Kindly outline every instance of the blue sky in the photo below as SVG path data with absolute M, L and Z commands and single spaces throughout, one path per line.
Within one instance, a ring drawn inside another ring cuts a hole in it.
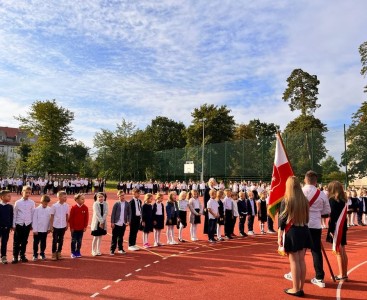
M 66 0 L 60 1 L 13 1 L 1 0 L 0 8 L 0 126 L 19 126 L 13 116 L 25 113 L 35 100 L 56 99 L 59 104 L 75 112 L 75 120 L 72 124 L 75 137 L 91 147 L 94 133 L 101 128 L 115 129 L 123 117 L 142 129 L 156 116 L 162 115 L 189 125 L 193 109 L 205 103 L 220 105 L 226 104 L 231 109 L 237 123 L 246 123 L 254 118 L 279 124 L 283 130 L 287 123 L 296 117 L 299 112 L 291 112 L 281 98 L 286 86 L 286 80 L 294 69 L 299 68 L 319 77 L 319 102 L 322 106 L 315 115 L 330 127 L 328 143 L 331 155 L 338 156 L 343 146 L 341 133 L 344 122 L 349 124 L 351 116 L 366 98 L 362 90 L 367 81 L 360 74 L 361 65 L 358 46 L 367 40 L 366 27 L 367 1 L 359 0 L 242 1 L 235 0 L 127 1 Z

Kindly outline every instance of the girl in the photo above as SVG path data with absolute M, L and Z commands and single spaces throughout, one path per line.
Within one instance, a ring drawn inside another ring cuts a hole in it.
M 279 248 L 284 248 L 285 253 L 288 253 L 292 276 L 293 287 L 284 290 L 284 293 L 300 297 L 304 296 L 303 288 L 305 280 L 306 272 L 305 256 L 306 248 L 311 248 L 311 236 L 307 224 L 309 221 L 309 203 L 302 191 L 299 180 L 294 176 L 290 176 L 286 182 L 286 188 L 284 197 L 285 205 L 285 209 L 280 215 L 279 219 L 278 242 Z
M 233 218 L 232 222 L 231 235 L 233 236 L 237 236 L 234 234 L 234 230 L 237 218 L 239 217 L 238 206 L 238 194 L 237 192 L 233 192 L 232 194 L 233 208 Z
M 265 191 L 262 191 L 260 194 L 260 199 L 256 201 L 258 216 L 259 223 L 260 227 L 260 230 L 261 234 L 265 234 L 264 226 L 267 221 L 267 212 L 266 199 L 266 195 Z
M 346 192 L 347 202 L 348 207 L 347 208 L 347 227 L 354 226 L 352 216 L 353 216 L 352 212 L 353 212 L 352 200 L 350 199 L 352 198 L 351 191 L 347 191 L 349 192 Z
M 351 193 L 351 203 L 352 201 L 351 208 L 352 208 L 351 221 L 350 226 L 358 226 L 357 218 L 357 214 L 359 209 L 359 200 L 357 196 L 357 193 L 354 189 Z
M 219 216 L 217 226 L 217 240 L 219 241 L 223 241 L 223 239 L 221 236 L 221 228 L 223 227 L 224 223 L 224 207 L 223 202 L 224 196 L 224 192 L 223 190 L 219 190 L 216 195 L 216 201 L 217 201 L 219 206 L 218 211 Z
M 188 201 L 187 197 L 188 195 L 191 199 L 191 192 L 189 192 L 189 195 L 186 191 L 182 191 L 179 195 L 178 208 L 179 206 L 179 221 L 177 225 L 177 227 L 179 230 L 179 238 L 178 238 L 180 242 L 185 242 L 185 241 L 182 236 L 183 229 L 186 228 L 187 224 L 187 210 L 189 201 Z
M 341 281 L 348 280 L 347 272 L 348 266 L 348 258 L 346 253 L 345 246 L 347 243 L 346 239 L 347 227 L 346 219 L 347 211 L 347 200 L 341 183 L 337 181 L 334 181 L 328 184 L 329 197 L 329 201 L 331 209 L 330 217 L 329 222 L 329 227 L 327 237 L 327 241 L 333 243 L 333 251 L 337 256 L 337 260 L 339 271 L 339 275 L 335 276 L 335 280 L 339 280 Z
M 367 224 L 367 194 L 365 189 L 362 189 L 361 191 L 360 198 L 362 202 L 361 206 L 362 208 L 362 223 L 365 227 Z
M 144 203 L 142 207 L 141 224 L 141 228 L 143 232 L 143 247 L 145 248 L 149 248 L 150 246 L 149 242 L 148 241 L 148 237 L 150 232 L 153 232 L 153 210 L 151 202 L 152 202 L 153 196 L 151 193 L 147 193 L 144 197 Z
M 189 205 L 188 205 L 190 212 L 190 232 L 191 240 L 194 241 L 198 241 L 197 234 L 197 224 L 200 224 L 201 222 L 202 206 L 199 200 L 199 195 L 197 190 L 193 190 L 191 193 L 192 197 L 189 200 Z M 187 196 L 189 197 L 190 193 Z
M 161 246 L 163 245 L 160 241 L 161 230 L 164 228 L 164 207 L 162 202 L 163 200 L 163 194 L 161 193 L 157 193 L 156 196 L 155 202 L 153 205 L 153 218 L 154 238 L 154 246 Z
M 93 212 L 91 226 L 91 233 L 94 237 L 92 243 L 92 256 L 100 256 L 101 254 L 100 245 L 101 247 L 102 236 L 107 234 L 107 223 L 108 205 L 106 201 L 107 195 L 101 192 L 97 192 L 94 197 L 95 202 L 93 204 Z
M 166 213 L 167 217 L 166 221 L 167 229 L 166 236 L 167 234 L 167 244 L 171 245 L 175 245 L 178 244 L 174 239 L 174 226 L 178 224 L 177 223 L 178 208 L 176 200 L 177 194 L 174 190 L 169 193 L 168 200 L 166 206 Z

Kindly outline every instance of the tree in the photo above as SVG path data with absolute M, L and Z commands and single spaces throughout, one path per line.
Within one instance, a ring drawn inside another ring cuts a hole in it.
M 74 114 L 69 110 L 57 105 L 56 100 L 36 101 L 31 105 L 30 110 L 25 117 L 21 116 L 15 117 L 20 123 L 20 128 L 28 133 L 28 136 L 35 138 L 35 142 L 31 147 L 31 151 L 27 160 L 27 165 L 31 171 L 39 172 L 57 172 L 63 169 L 62 163 L 65 152 L 65 147 L 72 139 L 72 131 L 70 124 L 74 118 Z
M 151 146 L 151 150 L 156 151 L 177 148 L 181 148 L 185 147 L 186 143 L 185 136 L 185 125 L 181 122 L 176 122 L 166 117 L 159 116 L 152 120 L 151 124 L 146 127 L 145 131 L 146 137 L 149 141 Z
M 342 165 L 348 165 L 348 171 L 350 178 L 348 179 L 361 178 L 367 176 L 367 112 L 367 102 L 363 102 L 361 106 L 356 113 L 353 114 L 352 119 L 352 123 L 348 130 L 346 134 L 347 144 L 347 151 L 342 154 Z
M 337 172 L 340 171 L 338 164 L 334 157 L 328 155 L 321 163 L 323 177 L 325 176 L 323 175 L 328 175 L 333 172 Z
M 235 127 L 235 122 L 233 116 L 230 115 L 230 111 L 226 105 L 219 106 L 204 104 L 199 108 L 195 108 L 191 115 L 193 117 L 192 124 L 187 128 L 186 135 L 186 141 L 189 146 L 201 145 L 203 141 L 203 124 L 205 128 L 205 143 L 219 143 L 227 141 L 232 139 L 234 135 Z
M 0 177 L 6 175 L 8 171 L 9 163 L 7 157 L 8 156 L 4 153 L 0 153 Z
M 315 111 L 321 105 L 316 103 L 317 101 L 318 89 L 319 81 L 316 75 L 311 75 L 301 69 L 295 69 L 287 79 L 288 86 L 284 93 L 282 98 L 285 102 L 289 102 L 289 106 L 292 111 L 297 110 L 301 110 L 301 115 L 312 115 Z
M 362 43 L 359 48 L 359 52 L 361 57 L 361 61 L 362 67 L 361 72 L 360 72 L 362 76 L 366 77 L 367 73 L 367 41 L 363 43 Z M 363 88 L 365 89 L 364 92 L 367 92 L 367 85 Z
M 17 153 L 19 156 L 16 163 L 17 165 L 17 167 L 21 174 L 25 175 L 27 172 L 27 161 L 31 152 L 32 148 L 31 144 L 30 143 L 26 141 L 22 141 L 17 149 Z

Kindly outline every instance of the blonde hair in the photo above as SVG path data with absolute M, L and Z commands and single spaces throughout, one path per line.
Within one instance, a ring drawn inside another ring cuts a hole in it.
M 214 199 L 216 197 L 217 193 L 217 191 L 213 189 L 209 191 L 209 193 L 210 197 Z
M 177 194 L 175 191 L 171 191 L 168 196 L 168 200 L 171 202 L 175 201 L 174 196 L 174 195 L 178 195 Z
M 192 198 L 193 196 L 193 191 L 188 191 L 186 195 L 186 199 L 188 200 Z
M 63 196 L 68 194 L 64 191 L 60 191 L 57 193 L 57 197 Z
M 148 193 L 144 195 L 144 203 L 148 203 L 148 200 L 152 198 L 153 196 L 153 194 L 149 193 Z
M 284 197 L 285 201 L 285 209 L 281 215 L 282 216 L 288 216 L 288 222 L 291 221 L 297 225 L 303 225 L 309 223 L 309 203 L 303 192 L 301 188 L 300 182 L 296 176 L 292 176 L 287 179 L 286 184 L 286 188 Z
M 22 192 L 27 191 L 32 191 L 32 188 L 30 186 L 26 185 L 27 186 L 23 186 L 22 191 Z
M 187 195 L 186 191 L 181 191 L 181 192 L 178 197 L 179 200 L 182 200 L 186 198 L 186 193 Z
M 335 200 L 339 202 L 340 201 L 347 202 L 346 195 L 345 191 L 344 193 L 343 185 L 338 181 L 333 181 L 328 184 L 328 194 L 329 198 L 333 198 Z
M 224 191 L 222 190 L 218 190 L 220 191 L 217 191 L 216 199 L 221 199 L 224 195 Z
M 78 200 L 83 196 L 85 195 L 83 193 L 79 193 L 75 195 L 74 198 L 75 201 Z
M 159 198 L 162 198 L 163 201 L 163 194 L 161 193 L 156 193 L 155 198 L 156 202 Z

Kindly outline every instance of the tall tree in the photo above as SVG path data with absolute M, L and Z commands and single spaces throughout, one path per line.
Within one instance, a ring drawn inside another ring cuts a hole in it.
M 320 164 L 322 168 L 322 173 L 323 175 L 327 175 L 333 172 L 337 172 L 340 171 L 338 164 L 334 157 L 328 155 Z
M 318 80 L 316 75 L 311 75 L 301 69 L 295 69 L 287 79 L 288 86 L 284 93 L 282 98 L 285 102 L 289 102 L 289 106 L 292 111 L 296 110 L 300 110 L 302 115 L 312 115 L 319 106 L 320 108 L 320 104 L 317 104 L 318 86 L 320 82 Z
M 27 161 L 27 164 L 30 170 L 40 173 L 43 172 L 57 172 L 62 170 L 62 164 L 65 153 L 65 147 L 72 139 L 72 131 L 70 124 L 74 118 L 74 114 L 70 111 L 58 105 L 55 100 L 47 100 L 45 101 L 36 101 L 32 104 L 30 109 L 26 116 L 19 116 L 15 118 L 20 122 L 20 128 L 28 133 L 28 135 L 35 138 L 35 143 L 32 145 L 30 154 Z
M 232 139 L 234 134 L 235 128 L 235 123 L 234 119 L 226 105 L 219 106 L 205 104 L 198 108 L 195 108 L 191 115 L 193 116 L 192 124 L 187 128 L 186 135 L 187 144 L 191 146 L 200 145 L 202 144 L 203 134 L 203 125 L 205 132 L 205 143 L 219 143 L 227 141 Z
M 4 153 L 0 153 L 0 175 L 2 176 L 6 176 L 8 171 L 9 163 L 7 157 L 8 156 Z
M 367 40 L 366 42 L 362 43 L 359 48 L 359 52 L 361 57 L 361 63 L 362 65 L 361 72 L 360 72 L 362 76 L 366 77 L 367 73 Z M 367 93 L 367 85 L 363 88 L 366 89 L 363 91 Z

